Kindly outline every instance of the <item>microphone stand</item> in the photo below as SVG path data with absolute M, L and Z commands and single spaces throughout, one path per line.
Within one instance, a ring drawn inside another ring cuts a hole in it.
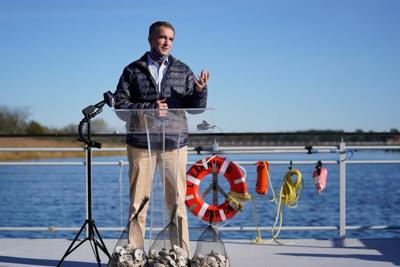
M 91 139 L 91 131 L 90 127 L 91 119 L 97 115 L 102 112 L 102 108 L 106 102 L 102 101 L 94 105 L 89 106 L 82 110 L 84 117 L 81 121 L 78 128 L 80 137 L 79 141 L 85 143 L 85 147 L 87 158 L 86 164 L 87 176 L 87 217 L 85 221 L 81 227 L 79 231 L 71 243 L 64 255 L 60 261 L 57 265 L 57 267 L 61 265 L 65 258 L 83 244 L 84 242 L 89 241 L 96 258 L 99 267 L 101 266 L 101 262 L 99 254 L 99 249 L 102 251 L 110 258 L 110 255 L 103 241 L 92 217 L 92 151 L 92 147 L 101 148 L 101 143 L 95 141 Z M 86 227 L 87 231 L 86 238 L 82 240 L 74 246 L 82 232 Z M 87 138 L 83 134 L 83 128 L 84 124 L 87 124 Z M 98 239 L 95 238 L 97 234 Z

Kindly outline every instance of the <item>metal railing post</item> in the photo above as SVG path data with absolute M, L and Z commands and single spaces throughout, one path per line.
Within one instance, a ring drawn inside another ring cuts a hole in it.
M 339 189 L 340 187 L 339 198 L 340 211 L 339 218 L 339 235 L 340 239 L 345 239 L 346 231 L 346 145 L 343 141 L 343 139 L 340 143 L 339 150 L 339 170 L 340 174 Z

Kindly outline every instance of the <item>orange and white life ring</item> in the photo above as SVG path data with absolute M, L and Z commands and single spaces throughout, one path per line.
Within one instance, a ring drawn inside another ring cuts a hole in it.
M 212 205 L 205 202 L 204 201 L 198 189 L 203 178 L 212 173 L 212 166 L 215 165 L 215 171 L 225 177 L 229 183 L 231 192 L 239 194 L 247 194 L 247 186 L 244 172 L 239 165 L 227 158 L 220 157 L 216 155 L 205 159 L 197 161 L 196 164 L 192 165 L 187 172 L 186 179 L 187 188 L 186 195 L 186 205 L 192 213 L 200 219 L 209 222 L 220 222 L 232 218 L 237 213 L 238 209 L 228 198 L 223 203 L 218 205 Z

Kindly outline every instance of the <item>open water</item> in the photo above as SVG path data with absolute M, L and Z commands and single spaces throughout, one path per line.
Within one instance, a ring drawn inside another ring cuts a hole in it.
M 0 227 L 26 227 L 35 226 L 48 227 L 52 225 L 59 227 L 79 227 L 83 224 L 86 214 L 86 196 L 85 167 L 67 166 L 0 166 Z M 400 225 L 400 164 L 382 164 L 358 165 L 348 164 L 346 171 L 347 180 L 346 187 L 347 225 Z M 283 226 L 339 226 L 339 165 L 326 165 L 329 173 L 327 187 L 320 196 L 316 192 L 311 179 L 314 165 L 293 165 L 303 173 L 304 188 L 297 208 L 283 208 Z M 129 200 L 128 196 L 129 192 L 127 166 L 93 166 L 93 217 L 98 227 L 117 227 L 126 225 Z M 264 226 L 273 226 L 276 214 L 276 205 L 270 201 L 272 195 L 271 188 L 266 196 L 259 196 L 255 193 L 256 175 L 256 166 L 245 166 L 249 193 L 255 197 L 256 205 L 257 224 Z M 233 160 L 316 160 L 338 160 L 338 154 L 285 154 L 273 155 L 224 155 Z M 75 232 L 0 232 L 0 237 L 63 238 L 74 238 Z M 338 231 L 282 231 L 279 238 L 338 238 Z M 400 153 L 391 151 L 355 151 L 347 154 L 348 159 L 400 159 Z M 248 201 L 243 212 L 239 212 L 233 219 L 226 222 L 224 226 L 255 226 L 253 204 Z M 363 238 L 400 238 L 400 230 L 371 231 L 348 231 L 346 237 Z M 280 184 L 288 168 L 288 165 L 271 165 L 270 172 L 275 193 L 279 191 Z M 196 238 L 207 225 L 188 212 L 192 240 Z M 255 238 L 257 232 L 221 232 L 222 238 L 249 239 Z M 126 157 L 96 157 L 93 161 L 127 161 Z M 101 232 L 103 238 L 119 238 L 120 232 Z M 68 158 L 43 161 L 55 161 L 82 162 L 83 158 Z M 153 209 L 155 216 L 161 212 L 162 206 L 154 203 Z M 263 239 L 271 238 L 271 232 L 262 232 Z M 212 177 L 201 182 L 203 191 Z M 190 156 L 188 160 L 193 161 L 203 158 L 203 156 Z M 227 183 L 221 178 L 221 185 L 228 192 Z

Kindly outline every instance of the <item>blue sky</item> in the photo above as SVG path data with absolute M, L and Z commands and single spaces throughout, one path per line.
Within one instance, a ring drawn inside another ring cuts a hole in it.
M 364 130 L 385 131 L 400 127 L 398 105 L 400 95 L 400 0 L 350 0 L 210 1 L 108 1 L 0 0 L 0 104 L 28 110 L 31 118 L 47 126 L 61 127 L 80 121 L 82 108 L 101 100 L 103 91 L 114 90 L 123 68 L 148 50 L 148 25 L 157 20 L 168 20 L 176 27 L 176 37 L 172 54 L 186 63 L 197 73 L 204 68 L 211 72 L 208 107 L 215 108 L 218 126 L 225 132 L 264 132 L 318 129 Z M 119 128 L 121 124 L 110 109 L 106 108 L 100 116 L 112 126 Z

